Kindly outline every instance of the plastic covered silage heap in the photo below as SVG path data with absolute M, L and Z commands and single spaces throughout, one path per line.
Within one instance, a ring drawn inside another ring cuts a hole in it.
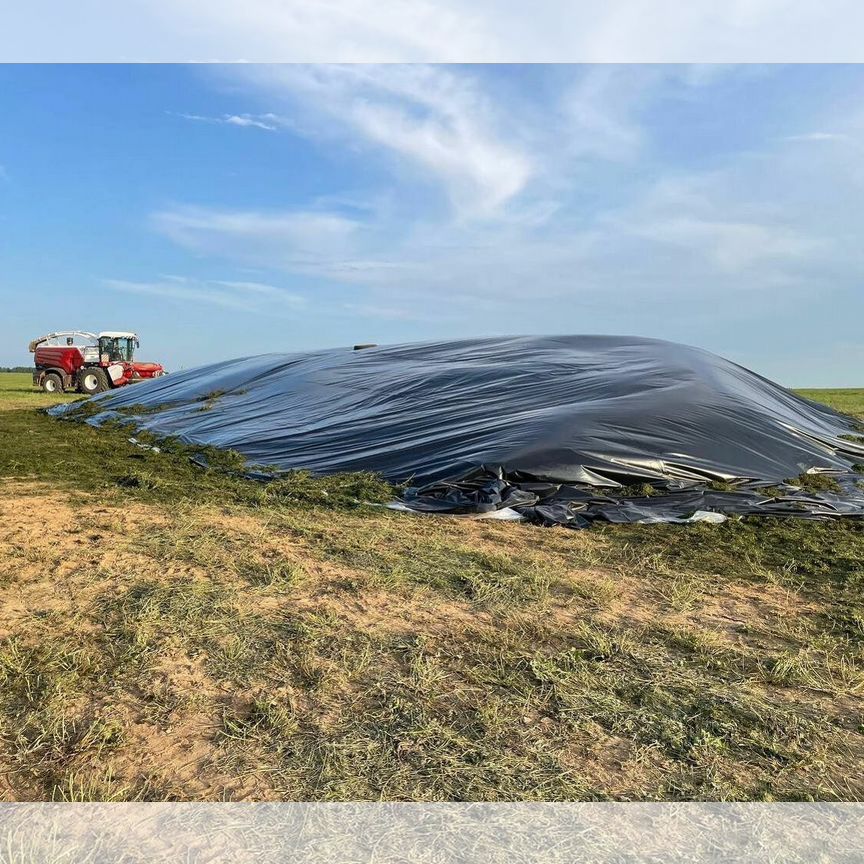
M 118 415 L 155 434 L 177 436 L 185 442 L 234 449 L 255 464 L 327 474 L 359 470 L 377 472 L 392 482 L 410 484 L 402 503 L 413 510 L 452 513 L 514 512 L 535 522 L 583 527 L 598 519 L 613 522 L 681 521 L 713 514 L 759 514 L 822 518 L 864 516 L 864 432 L 855 420 L 799 396 L 738 365 L 700 349 L 652 339 L 603 336 L 493 338 L 255 356 L 212 364 L 95 396 L 104 411 L 86 418 L 93 425 Z M 817 492 L 795 479 L 802 475 L 830 477 Z M 51 412 L 64 414 L 75 406 L 60 405 Z

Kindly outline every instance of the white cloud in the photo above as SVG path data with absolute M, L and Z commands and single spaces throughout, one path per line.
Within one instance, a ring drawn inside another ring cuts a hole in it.
M 387 321 L 399 320 L 406 321 L 428 320 L 425 316 L 419 315 L 416 309 L 393 306 L 388 306 L 365 304 L 345 303 L 342 308 L 350 315 Z
M 570 87 L 566 88 L 561 99 L 561 109 L 565 122 L 565 131 L 569 140 L 569 151 L 579 157 L 589 156 L 615 160 L 629 159 L 636 156 L 643 144 L 644 130 L 636 115 L 643 102 L 653 91 L 659 79 L 669 73 L 650 69 L 639 70 L 637 75 L 628 67 L 594 66 L 578 77 Z
M 700 321 L 713 332 L 743 332 L 760 320 L 764 329 L 778 311 L 822 295 L 842 296 L 854 274 L 864 275 L 859 236 L 864 224 L 864 208 L 848 190 L 864 187 L 864 168 L 853 147 L 802 147 L 798 135 L 777 136 L 777 129 L 832 130 L 802 133 L 812 141 L 858 140 L 857 120 L 836 110 L 776 118 L 791 125 L 765 124 L 763 137 L 729 135 L 707 155 L 691 149 L 686 170 L 669 154 L 677 128 L 658 127 L 658 117 L 700 117 L 699 101 L 714 87 L 744 88 L 728 76 L 774 74 L 717 67 L 691 69 L 549 69 L 540 98 L 509 90 L 500 76 L 486 78 L 476 69 L 287 67 L 230 70 L 277 116 L 298 119 L 304 131 L 346 151 L 359 165 L 397 162 L 413 169 L 374 173 L 379 183 L 364 201 L 354 188 L 277 213 L 255 209 L 173 207 L 153 216 L 156 229 L 195 253 L 302 277 L 316 286 L 316 312 L 391 321 L 437 321 L 448 333 L 496 328 L 508 332 L 581 328 L 590 331 L 651 332 L 671 338 L 689 338 L 689 324 Z M 446 211 L 418 193 L 418 182 L 438 185 L 454 206 Z M 656 109 L 663 102 L 678 106 L 669 115 Z
M 803 154 L 796 159 L 789 153 L 757 163 L 746 159 L 709 172 L 667 173 L 652 184 L 633 191 L 620 206 L 607 205 L 589 216 L 575 214 L 567 203 L 531 211 L 531 217 L 490 219 L 480 221 L 412 219 L 372 209 L 354 219 L 327 212 L 261 213 L 202 209 L 164 212 L 155 220 L 163 231 L 185 246 L 235 260 L 313 277 L 358 291 L 356 309 L 398 309 L 381 317 L 409 317 L 413 311 L 429 319 L 431 306 L 481 310 L 485 304 L 524 303 L 527 295 L 541 303 L 554 298 L 577 304 L 599 303 L 607 310 L 626 306 L 628 297 L 654 297 L 658 304 L 689 302 L 715 291 L 770 295 L 779 289 L 803 292 L 819 290 L 818 270 L 855 253 L 850 240 L 837 236 L 799 207 L 787 208 L 783 200 L 763 200 L 756 179 L 763 183 L 766 170 L 776 172 L 769 188 L 783 188 L 807 163 Z
M 167 274 L 155 282 L 144 282 L 115 279 L 105 279 L 102 284 L 110 290 L 144 295 L 172 300 L 206 304 L 246 311 L 266 311 L 268 315 L 283 315 L 303 308 L 306 304 L 305 297 L 265 283 L 214 280 L 208 281 Z
M 469 73 L 458 74 L 446 68 L 423 66 L 278 66 L 242 68 L 231 70 L 276 99 L 291 99 L 306 113 L 305 127 L 322 136 L 335 135 L 379 148 L 440 181 L 454 205 L 462 215 L 488 217 L 524 189 L 536 168 L 516 136 L 502 134 L 513 122 L 486 95 Z
M 802 225 L 798 213 L 786 211 L 778 202 L 748 198 L 746 190 L 750 184 L 741 180 L 751 171 L 763 170 L 762 164 L 751 165 L 746 162 L 729 164 L 725 169 L 687 174 L 669 173 L 619 211 L 613 211 L 599 220 L 622 238 L 633 237 L 648 241 L 658 254 L 672 255 L 680 267 L 685 261 L 701 261 L 706 275 L 746 276 L 749 285 L 772 285 L 775 280 L 763 278 L 767 268 L 795 268 L 800 264 L 828 254 L 833 246 L 832 239 L 810 225 Z
M 246 114 L 225 114 L 218 116 L 210 116 L 185 113 L 181 113 L 176 115 L 191 121 L 246 127 L 252 127 L 270 131 L 277 131 L 281 122 L 277 115 L 270 113 L 256 115 Z
M 818 132 L 813 132 L 784 136 L 782 140 L 793 142 L 813 142 L 836 141 L 846 141 L 850 140 L 850 135 L 831 132 Z
M 506 219 L 524 222 L 547 218 L 558 209 L 562 192 L 573 193 L 594 160 L 620 164 L 642 158 L 648 140 L 643 116 L 662 98 L 684 99 L 727 78 L 770 74 L 727 66 L 706 66 L 698 73 L 690 67 L 560 67 L 544 70 L 555 86 L 538 94 L 489 87 L 489 77 L 479 70 L 421 65 L 317 65 L 239 66 L 216 71 L 234 87 L 245 84 L 253 98 L 278 106 L 278 112 L 260 115 L 296 133 L 364 157 L 375 167 L 395 158 L 394 186 L 405 186 L 406 179 L 420 179 L 443 190 L 460 220 Z
M 732 274 L 745 272 L 761 261 L 791 261 L 806 258 L 813 252 L 826 247 L 828 241 L 815 238 L 781 225 L 726 221 L 712 221 L 686 216 L 676 216 L 663 220 L 654 220 L 630 227 L 634 234 L 670 246 L 677 247 L 688 253 L 701 252 L 717 270 Z
M 303 211 L 269 213 L 250 211 L 219 210 L 196 207 L 181 207 L 176 209 L 161 211 L 152 215 L 151 222 L 155 228 L 181 246 L 203 253 L 237 257 L 255 263 L 260 260 L 277 261 L 282 266 L 299 266 L 316 262 L 322 259 L 331 260 L 344 257 L 345 251 L 353 248 L 352 236 L 362 229 L 362 223 L 334 213 Z
M 538 228 L 502 223 L 469 229 L 459 223 L 419 228 L 374 224 L 344 237 L 328 254 L 321 243 L 314 254 L 286 249 L 276 234 L 257 235 L 235 230 L 222 213 L 213 220 L 213 233 L 205 235 L 205 219 L 198 220 L 199 244 L 229 260 L 242 261 L 322 280 L 332 285 L 353 286 L 359 293 L 355 309 L 400 309 L 399 313 L 381 313 L 383 318 L 413 318 L 413 311 L 438 305 L 524 302 L 528 296 L 540 301 L 556 297 L 575 301 L 603 297 L 608 304 L 627 296 L 659 296 L 701 295 L 713 287 L 753 293 L 801 283 L 797 269 L 830 252 L 830 241 L 791 226 L 765 221 L 707 218 L 698 210 L 671 212 L 639 201 L 623 209 L 605 213 L 586 227 L 566 218 Z M 262 223 L 245 214 L 244 225 Z
M 253 127 L 271 131 L 275 131 L 277 127 L 270 122 L 266 122 L 262 119 L 257 119 L 247 114 L 241 115 L 225 115 L 224 122 L 228 125 L 233 125 L 243 127 Z M 275 119 L 275 115 L 270 114 L 260 115 L 268 121 Z

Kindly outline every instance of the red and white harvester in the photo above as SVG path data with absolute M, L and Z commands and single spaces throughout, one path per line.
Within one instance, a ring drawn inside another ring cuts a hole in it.
M 34 384 L 50 394 L 74 390 L 87 394 L 92 394 L 165 374 L 163 366 L 158 363 L 133 361 L 134 348 L 139 347 L 138 336 L 133 332 L 107 331 L 95 334 L 84 331 L 59 331 L 29 342 L 29 351 L 34 354 L 35 366 L 33 377 Z

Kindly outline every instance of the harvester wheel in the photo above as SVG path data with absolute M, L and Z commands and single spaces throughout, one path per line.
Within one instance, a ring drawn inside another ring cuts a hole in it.
M 62 393 L 64 389 L 61 377 L 56 373 L 47 373 L 42 380 L 42 388 L 44 392 L 51 394 L 58 393 Z
M 85 394 L 90 395 L 101 392 L 109 389 L 108 379 L 103 369 L 96 367 L 87 367 L 80 370 L 78 377 L 78 386 L 80 391 Z

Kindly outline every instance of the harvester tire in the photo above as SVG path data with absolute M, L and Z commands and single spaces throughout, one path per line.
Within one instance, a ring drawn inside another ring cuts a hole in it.
M 78 386 L 80 391 L 87 395 L 91 395 L 102 392 L 109 389 L 109 382 L 104 370 L 98 367 L 87 367 L 79 370 L 78 381 Z
M 64 390 L 62 378 L 56 373 L 51 372 L 45 375 L 42 380 L 41 386 L 44 392 L 51 394 L 63 393 Z

